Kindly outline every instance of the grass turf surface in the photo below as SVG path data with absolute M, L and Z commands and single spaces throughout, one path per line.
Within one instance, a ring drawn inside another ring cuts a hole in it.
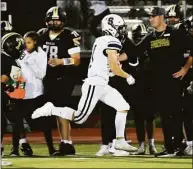
M 105 156 L 101 157 L 96 157 L 95 154 L 99 149 L 99 145 L 93 144 L 79 144 L 75 145 L 77 153 L 77 155 L 69 157 L 70 156 L 58 157 L 48 157 L 48 151 L 46 145 L 42 144 L 38 144 L 34 145 L 32 143 L 32 147 L 34 152 L 34 156 L 30 158 L 22 156 L 22 152 L 20 152 L 21 157 L 9 157 L 8 155 L 11 149 L 10 145 L 4 145 L 5 150 L 4 155 L 5 153 L 4 159 L 11 161 L 14 165 L 7 167 L 3 168 L 192 168 L 192 157 L 186 157 L 164 158 L 156 158 L 150 155 L 137 156 L 121 157 L 114 157 L 110 155 Z M 156 148 L 160 151 L 161 149 L 161 145 Z

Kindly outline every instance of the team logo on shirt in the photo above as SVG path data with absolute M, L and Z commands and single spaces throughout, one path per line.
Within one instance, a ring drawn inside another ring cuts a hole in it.
M 162 39 L 158 39 L 151 41 L 150 46 L 151 44 L 151 49 L 153 49 L 163 47 L 169 47 L 170 46 L 170 42 L 168 38 L 164 38 Z

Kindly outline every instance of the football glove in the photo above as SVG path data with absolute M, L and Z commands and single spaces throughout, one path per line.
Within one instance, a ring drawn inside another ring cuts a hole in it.
M 193 80 L 192 82 L 191 80 L 190 85 L 187 89 L 187 90 L 189 94 L 193 94 Z
M 130 76 L 126 79 L 128 84 L 131 85 L 135 84 L 135 79 L 131 76 L 133 75 L 128 75 Z

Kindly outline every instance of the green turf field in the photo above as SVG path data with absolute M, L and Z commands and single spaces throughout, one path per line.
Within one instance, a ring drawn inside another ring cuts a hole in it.
M 13 162 L 13 166 L 7 168 L 44 168 L 192 168 L 192 157 L 187 157 L 163 158 L 155 158 L 149 155 L 140 156 L 118 157 L 109 156 L 97 157 L 95 155 L 99 148 L 99 145 L 93 144 L 80 144 L 76 145 L 77 155 L 72 157 L 48 157 L 47 155 L 48 153 L 46 145 L 40 144 L 37 145 L 32 145 L 33 151 L 35 156 L 31 158 L 23 157 L 15 157 L 15 158 L 7 156 L 10 152 L 11 147 L 7 145 L 4 145 L 5 151 L 5 156 L 4 158 L 8 160 Z M 162 149 L 159 145 L 158 150 Z M 19 155 L 22 155 L 21 151 Z

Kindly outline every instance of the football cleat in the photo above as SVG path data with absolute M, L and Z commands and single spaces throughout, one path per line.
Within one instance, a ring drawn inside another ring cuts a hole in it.
M 20 148 L 24 155 L 25 156 L 29 156 L 29 157 L 33 155 L 33 150 L 32 150 L 30 145 L 27 143 L 22 143 Z
M 75 155 L 76 151 L 75 153 L 75 149 L 73 145 L 68 143 L 65 143 L 61 142 L 59 146 L 59 152 L 61 156 L 68 155 Z
M 11 150 L 11 154 L 10 152 L 9 156 L 14 157 L 19 157 L 20 156 L 19 151 L 19 149 L 18 148 L 14 148 L 14 146 Z
M 137 148 L 130 145 L 125 141 L 122 141 L 116 140 L 115 145 L 115 149 L 119 150 L 130 151 L 128 152 L 133 152 L 139 150 Z
M 45 105 L 39 108 L 34 111 L 31 117 L 33 118 L 31 119 L 35 119 L 41 117 L 47 116 L 51 116 L 52 114 L 52 109 L 54 106 L 51 102 L 47 102 Z
M 109 146 L 107 145 L 103 145 L 99 148 L 101 149 L 94 155 L 99 156 L 103 156 L 109 154 Z

